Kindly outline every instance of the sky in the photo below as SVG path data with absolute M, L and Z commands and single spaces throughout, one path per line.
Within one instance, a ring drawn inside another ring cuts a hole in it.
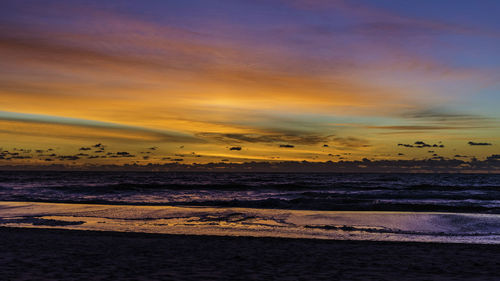
M 128 163 L 188 163 L 270 161 L 315 161 L 441 159 L 482 159 L 500 152 L 500 38 L 500 1 L 462 1 L 330 0 L 106 1 L 80 0 L 52 1 L 4 0 L 0 17 L 0 165 L 64 163 L 70 165 Z

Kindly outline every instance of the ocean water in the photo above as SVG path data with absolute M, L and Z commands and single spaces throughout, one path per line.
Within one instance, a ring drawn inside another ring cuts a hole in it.
M 420 174 L 345 174 L 225 173 L 73 172 L 0 172 L 0 202 L 0 225 L 31 227 L 50 227 L 99 230 L 151 232 L 185 234 L 238 235 L 337 239 L 479 243 L 500 243 L 500 175 Z
M 29 201 L 81 203 L 176 205 L 271 208 L 288 209 L 321 210 L 380 211 L 430 211 L 449 212 L 500 213 L 500 175 L 426 174 L 343 174 L 223 173 L 184 173 L 112 172 L 0 172 L 0 201 Z

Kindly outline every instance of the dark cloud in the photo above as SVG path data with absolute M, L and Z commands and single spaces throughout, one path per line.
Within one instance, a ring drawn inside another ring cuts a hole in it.
M 283 144 L 279 145 L 279 147 L 284 148 L 294 148 L 295 146 L 294 145 L 286 144 Z
M 414 143 L 415 147 L 421 148 L 426 147 L 432 147 L 432 146 L 422 141 L 417 141 Z
M 32 156 L 25 156 L 19 155 L 17 156 L 13 156 L 10 158 L 15 159 L 32 159 Z
M 409 148 L 413 148 L 414 146 L 410 144 L 408 144 L 398 143 L 398 146 L 408 147 Z
M 239 151 L 243 148 L 242 147 L 236 146 L 234 147 L 230 147 L 229 150 L 235 151 Z
M 100 143 L 96 144 L 91 147 L 97 148 L 101 148 L 105 146 L 104 145 Z
M 80 158 L 80 157 L 73 155 L 64 156 L 66 155 L 60 155 L 62 156 L 58 156 L 56 157 L 60 160 L 79 160 Z
M 135 155 L 133 155 L 128 152 L 117 152 L 116 155 L 120 157 L 135 157 Z
M 352 137 L 336 137 L 331 139 L 332 142 L 337 146 L 353 148 L 367 147 L 371 146 L 368 141 L 363 139 Z
M 470 141 L 467 143 L 471 146 L 491 146 L 492 144 L 493 143 L 480 142 L 476 142 Z
M 425 141 L 417 141 L 413 143 L 415 144 L 408 144 L 398 143 L 398 147 L 399 146 L 410 148 L 423 148 L 430 147 L 438 148 L 442 148 L 446 147 L 442 144 L 431 144 L 433 145 L 423 142 Z M 433 153 L 435 151 L 428 151 L 429 153 Z
M 308 145 L 312 145 L 328 141 L 331 136 L 327 136 L 294 134 L 254 134 L 220 133 L 200 133 L 195 136 L 202 138 L 206 138 L 215 140 L 221 142 L 230 144 L 231 143 L 275 143 L 284 142 L 298 144 Z
M 487 158 L 488 161 L 500 161 L 500 154 L 494 154 L 488 157 Z
M 13 148 L 14 151 L 18 151 L 22 153 L 31 153 L 31 149 L 15 148 Z
M 430 159 L 435 160 L 439 160 L 442 161 L 447 159 L 441 156 L 437 156 L 437 155 L 433 157 Z
M 381 172 L 386 173 L 390 172 L 397 173 L 413 172 L 432 173 L 452 173 L 487 172 L 498 173 L 500 170 L 500 154 L 494 154 L 481 161 L 473 157 L 469 160 L 452 158 L 451 159 L 439 156 L 418 160 L 414 159 L 410 160 L 387 160 L 363 159 L 362 161 L 356 160 L 344 160 L 341 156 L 338 162 L 329 161 L 323 162 L 295 161 L 273 161 L 234 163 L 222 161 L 203 164 L 183 164 L 181 158 L 169 159 L 172 161 L 161 163 L 149 163 L 145 165 L 119 165 L 115 164 L 94 166 L 80 166 L 76 169 L 104 170 L 131 171 L 219 171 L 249 172 L 247 171 L 260 172 L 266 172 L 270 171 L 283 172 L 331 172 L 362 173 L 366 172 L 373 173 Z M 15 166 L 3 165 L 4 169 L 49 169 L 75 169 L 75 167 L 65 166 L 48 166 L 32 164 L 34 165 Z M 2 161 L 13 161 L 8 159 Z M 47 161 L 52 161 L 49 157 Z
M 329 147 L 329 145 L 328 144 L 324 144 L 323 147 Z
M 78 149 L 81 151 L 87 151 L 92 149 L 89 147 L 82 147 Z

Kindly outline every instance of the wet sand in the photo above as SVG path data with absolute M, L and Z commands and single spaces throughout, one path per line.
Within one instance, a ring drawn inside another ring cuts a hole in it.
M 117 205 L 20 202 L 0 202 L 0 226 L 15 227 L 54 227 L 77 230 L 156 233 L 178 235 L 199 235 L 240 236 L 316 239 L 375 241 L 489 244 L 500 244 L 500 214 L 472 214 L 417 212 L 380 212 L 330 211 L 205 207 Z
M 497 280 L 500 266 L 500 245 L 381 242 L 242 237 L 198 236 L 108 232 L 0 227 L 0 270 L 3 280 Z

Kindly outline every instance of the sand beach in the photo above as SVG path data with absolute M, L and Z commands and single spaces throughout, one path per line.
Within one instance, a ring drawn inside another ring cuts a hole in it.
M 3 280 L 498 280 L 498 269 L 500 265 L 500 245 L 390 242 L 358 241 L 344 241 L 304 239 L 178 235 L 51 229 L 18 228 L 0 227 L 0 270 Z

